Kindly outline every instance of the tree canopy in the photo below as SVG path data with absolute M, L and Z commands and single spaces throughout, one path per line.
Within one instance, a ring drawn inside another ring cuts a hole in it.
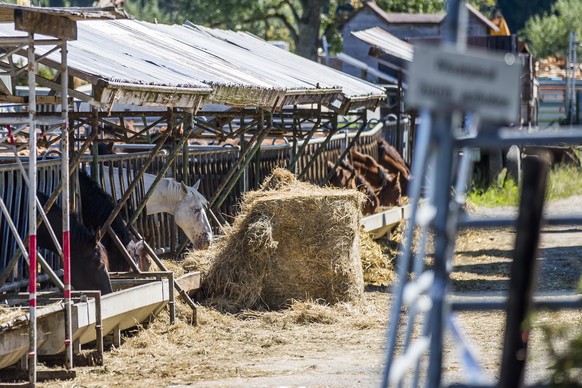
M 582 41 L 582 1 L 578 0 L 558 0 L 551 8 L 550 12 L 546 13 L 541 16 L 533 16 L 527 23 L 522 33 L 530 43 L 530 47 L 536 56 L 543 58 L 552 55 L 562 57 L 567 56 L 568 42 L 568 37 L 570 32 L 577 32 L 578 40 Z
M 365 0 L 212 0 L 175 0 L 169 3 L 178 3 L 180 11 L 176 21 L 181 23 L 185 18 L 197 24 L 236 30 L 247 30 L 267 40 L 285 40 L 291 43 L 292 49 L 300 55 L 315 59 L 320 40 L 324 35 L 334 51 L 341 50 L 341 29 L 346 20 L 364 4 Z M 446 0 L 377 0 L 378 6 L 390 12 L 431 13 L 444 11 Z M 473 0 L 472 4 L 483 10 L 492 10 L 495 6 L 495 0 Z

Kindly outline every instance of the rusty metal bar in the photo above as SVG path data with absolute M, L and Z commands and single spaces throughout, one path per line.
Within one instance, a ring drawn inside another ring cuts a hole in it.
M 126 248 L 121 241 L 112 228 L 110 226 L 107 228 L 107 232 L 118 247 L 122 253 L 123 256 L 126 260 L 132 269 L 137 273 L 141 273 L 141 271 L 135 262 L 128 253 Z
M 309 142 L 319 127 L 321 127 L 321 122 L 322 120 L 321 115 L 318 115 L 317 119 L 312 129 L 307 136 L 300 148 L 294 154 L 293 159 L 289 165 L 288 170 L 293 171 L 298 161 L 303 155 L 309 144 Z M 294 148 L 296 147 L 296 141 L 295 139 Z M 316 155 L 314 158 L 318 157 Z
M 366 128 L 367 124 L 366 113 L 363 113 L 363 122 L 353 138 L 349 143 L 346 148 L 339 157 L 332 169 L 325 178 L 320 184 L 322 186 L 328 183 L 330 178 L 332 177 L 335 171 L 341 162 L 350 151 L 352 147 L 356 144 L 362 131 Z
M 325 139 L 316 150 L 315 152 L 309 160 L 307 164 L 303 170 L 298 174 L 298 179 L 300 179 L 308 172 L 312 165 L 316 162 L 318 158 L 325 150 L 327 146 L 331 140 L 338 130 L 337 125 L 334 126 L 328 135 Z
M 250 141 L 250 143 L 257 141 L 254 147 L 247 147 L 239 157 L 238 162 L 231 169 L 218 188 L 209 202 L 208 207 L 212 208 L 215 206 L 219 207 L 224 201 L 226 197 L 234 185 L 234 183 L 242 173 L 248 162 L 247 158 L 252 151 L 253 156 L 256 151 L 256 145 L 260 146 L 262 141 L 268 133 L 268 127 L 266 131 L 263 125 L 263 112 L 261 115 L 261 120 L 258 124 L 258 131 L 253 136 Z M 229 190 L 226 190 L 228 186 Z

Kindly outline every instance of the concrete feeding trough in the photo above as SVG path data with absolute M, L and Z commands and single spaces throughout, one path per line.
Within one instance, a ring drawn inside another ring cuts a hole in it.
M 28 313 L 24 312 L 20 315 L 1 324 L 0 325 L 0 369 L 10 366 L 20 361 L 22 357 L 26 355 L 29 349 L 28 332 Z M 59 304 L 49 306 L 39 307 L 37 311 L 38 324 L 37 329 L 37 340 L 38 346 L 42 346 L 46 341 L 50 334 L 50 326 L 48 323 L 58 315 L 63 313 L 63 306 Z M 63 329 L 63 337 L 64 335 L 64 327 Z
M 400 222 L 409 218 L 411 214 L 412 205 L 405 205 L 401 207 L 397 207 L 378 213 L 363 217 L 361 223 L 365 231 L 369 233 L 374 239 L 378 239 L 392 232 L 392 230 L 398 226 Z
M 102 344 L 103 335 L 113 333 L 115 339 L 120 331 L 134 327 L 148 320 L 169 304 L 173 307 L 174 290 L 171 286 L 172 272 L 159 272 L 142 274 L 145 276 L 156 277 L 156 279 L 112 279 L 115 292 L 101 297 L 94 297 L 94 293 L 88 292 L 77 301 L 72 308 L 72 322 L 73 340 L 80 345 L 87 344 L 96 341 Z M 65 351 L 64 341 L 65 337 L 65 312 L 63 302 L 43 307 L 37 309 L 37 326 L 38 356 L 56 355 Z M 20 361 L 29 351 L 28 331 L 29 321 L 28 313 L 24 313 L 0 325 L 0 369 L 8 367 Z M 178 281 L 183 285 L 188 285 L 186 292 L 199 287 L 200 272 L 183 275 Z

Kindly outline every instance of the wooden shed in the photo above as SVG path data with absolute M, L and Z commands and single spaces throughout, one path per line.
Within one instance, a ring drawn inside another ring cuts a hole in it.
M 407 41 L 414 38 L 422 38 L 440 36 L 445 13 L 429 14 L 397 13 L 391 13 L 381 8 L 373 1 L 368 1 L 346 22 L 342 30 L 344 48 L 342 52 L 372 67 L 376 67 L 375 61 L 368 56 L 369 47 L 351 33 L 353 32 L 365 30 L 375 27 L 379 27 L 398 38 Z M 488 36 L 493 31 L 499 31 L 498 27 L 485 16 L 469 4 L 465 4 L 469 15 L 467 37 Z M 354 76 L 360 76 L 362 70 L 344 62 L 343 71 Z M 369 79 L 375 81 L 374 76 Z

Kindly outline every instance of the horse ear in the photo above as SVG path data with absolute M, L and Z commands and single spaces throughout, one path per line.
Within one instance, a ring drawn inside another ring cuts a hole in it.
M 188 187 L 189 186 L 187 186 L 182 182 L 180 182 L 180 185 L 182 189 L 185 193 L 188 193 L 189 192 Z
M 198 190 L 199 189 L 201 180 L 199 178 L 198 180 L 192 187 L 196 190 Z
M 140 240 L 136 243 L 136 247 L 137 251 L 141 253 L 144 252 L 145 248 L 145 242 L 142 238 L 142 240 Z

